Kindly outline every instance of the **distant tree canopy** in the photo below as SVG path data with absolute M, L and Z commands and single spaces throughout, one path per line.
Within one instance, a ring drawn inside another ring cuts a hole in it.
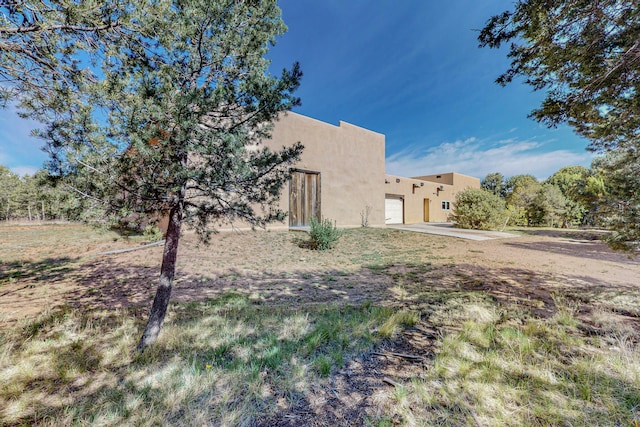
M 0 165 L 0 220 L 8 221 L 15 220 L 43 221 L 52 220 L 81 220 L 87 209 L 82 204 L 80 198 L 69 189 L 62 186 L 51 180 L 47 172 L 39 169 L 35 174 L 21 177 L 10 171 L 7 167 Z
M 590 141 L 589 149 L 607 153 L 599 166 L 599 174 L 609 180 L 608 205 L 602 212 L 608 218 L 607 225 L 613 232 L 613 247 L 635 251 L 640 245 L 640 221 L 638 216 L 640 185 L 631 175 L 625 181 L 619 171 L 634 172 L 637 164 L 640 147 L 640 10 L 637 1 L 617 0 L 585 1 L 581 0 L 518 0 L 512 10 L 490 18 L 478 37 L 481 47 L 497 48 L 508 43 L 511 67 L 497 79 L 498 84 L 505 85 L 520 77 L 535 90 L 546 90 L 546 96 L 540 107 L 530 113 L 533 118 L 550 126 L 567 123 L 579 134 Z M 586 177 L 591 181 L 585 199 L 592 198 L 598 191 L 598 177 Z
M 513 222 L 519 225 L 533 225 L 533 216 L 534 202 L 541 189 L 541 186 L 537 179 L 531 175 L 516 175 L 506 180 L 505 185 L 505 197 L 509 211 L 510 217 Z
M 497 172 L 488 174 L 481 182 L 481 188 L 491 192 L 496 195 L 501 197 L 505 197 L 505 182 L 504 177 L 501 173 Z
M 579 186 L 583 184 L 586 178 L 590 173 L 589 169 L 583 166 L 570 166 L 561 168 L 557 171 L 546 180 L 546 183 L 557 186 L 564 195 L 572 194 L 577 192 Z
M 196 0 L 151 2 L 135 0 L 82 1 L 65 0 L 58 2 L 23 1 L 0 4 L 0 78 L 5 84 L 3 97 L 17 99 L 22 113 L 45 124 L 39 135 L 46 140 L 51 158 L 49 169 L 91 199 L 103 202 L 107 213 L 119 218 L 134 212 L 145 215 L 165 212 L 169 218 L 159 284 L 146 328 L 138 348 L 142 350 L 154 342 L 159 334 L 170 298 L 182 223 L 190 223 L 205 241 L 211 230 L 210 225 L 238 219 L 256 227 L 285 216 L 276 207 L 282 185 L 288 180 L 290 166 L 299 159 L 303 147 L 299 144 L 275 152 L 259 145 L 261 140 L 270 136 L 271 124 L 279 114 L 300 103 L 294 95 L 302 74 L 297 63 L 275 77 L 268 72 L 269 61 L 265 57 L 271 45 L 286 30 L 276 0 Z
M 580 166 L 568 166 L 560 169 L 547 179 L 541 182 L 531 175 L 516 175 L 506 179 L 499 173 L 490 173 L 482 182 L 487 182 L 494 180 L 492 188 L 502 188 L 501 196 L 505 201 L 509 218 L 508 223 L 512 225 L 566 227 L 583 225 L 598 226 L 604 225 L 603 197 L 606 191 L 604 178 L 601 171 L 594 166 L 593 170 Z

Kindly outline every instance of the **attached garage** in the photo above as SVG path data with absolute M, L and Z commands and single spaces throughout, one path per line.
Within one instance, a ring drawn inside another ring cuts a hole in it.
M 401 224 L 405 222 L 403 220 L 404 216 L 404 202 L 402 196 L 392 195 L 387 194 L 385 197 L 385 224 Z

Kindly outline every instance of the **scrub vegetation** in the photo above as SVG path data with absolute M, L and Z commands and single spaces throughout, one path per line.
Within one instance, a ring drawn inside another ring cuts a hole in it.
M 368 349 L 380 339 L 375 329 L 390 317 L 390 309 L 367 307 L 320 307 L 301 310 L 272 309 L 253 304 L 246 296 L 230 293 L 215 299 L 174 305 L 167 328 L 157 346 L 142 354 L 131 353 L 142 324 L 135 312 L 125 310 L 99 314 L 84 314 L 67 306 L 46 312 L 33 321 L 19 324 L 2 335 L 1 376 L 3 386 L 1 395 L 3 422 L 23 424 L 66 425 L 78 424 L 121 425 L 207 424 L 240 425 L 272 415 L 278 408 L 278 397 L 283 396 L 289 403 L 302 399 L 309 386 L 342 366 L 349 357 Z
M 336 227 L 335 222 L 327 218 L 319 220 L 311 216 L 310 223 L 309 240 L 307 244 L 309 248 L 317 250 L 328 250 L 338 241 L 341 231 Z
M 436 307 L 430 319 L 444 332 L 432 363 L 423 376 L 404 385 L 405 390 L 395 397 L 395 412 L 409 425 L 481 425 L 504 426 L 529 425 L 634 425 L 640 417 L 640 395 L 638 388 L 640 377 L 640 358 L 637 345 L 638 333 L 627 325 L 612 318 L 609 311 L 596 311 L 588 322 L 577 318 L 577 304 L 559 297 L 555 300 L 557 311 L 552 317 L 542 319 L 530 316 L 513 307 L 498 305 L 480 292 L 447 296 L 443 305 Z
M 504 202 L 496 195 L 484 189 L 477 189 L 469 188 L 456 195 L 456 203 L 451 218 L 459 228 L 484 230 L 494 230 L 505 227 L 507 218 Z
M 211 247 L 198 246 L 196 236 L 186 234 L 175 297 L 158 343 L 141 354 L 133 350 L 144 326 L 155 269 L 157 247 L 104 257 L 96 254 L 119 247 L 135 247 L 145 241 L 74 225 L 0 226 L 3 244 L 0 253 L 0 425 L 455 425 L 515 426 L 524 425 L 633 425 L 640 420 L 640 291 L 637 284 L 640 263 L 611 251 L 591 232 L 524 228 L 519 238 L 480 242 L 368 227 L 346 231 L 331 251 L 316 251 L 299 247 L 296 233 L 257 232 L 213 235 Z

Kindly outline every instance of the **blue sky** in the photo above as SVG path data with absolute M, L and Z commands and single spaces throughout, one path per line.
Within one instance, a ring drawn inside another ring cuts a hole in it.
M 549 129 L 526 117 L 539 104 L 543 95 L 516 81 L 504 89 L 493 82 L 509 66 L 505 50 L 478 49 L 477 32 L 489 17 L 510 7 L 513 2 L 501 0 L 402 1 L 380 0 L 280 0 L 284 20 L 289 28 L 269 54 L 274 74 L 298 60 L 305 75 L 298 93 L 303 104 L 293 111 L 333 124 L 342 120 L 386 135 L 386 167 L 388 173 L 407 176 L 454 171 L 483 178 L 487 173 L 498 171 L 507 176 L 528 172 L 542 180 L 561 167 L 576 164 L 589 166 L 593 155 L 585 151 L 587 141 L 573 134 L 569 128 Z M 19 173 L 29 173 L 41 166 L 47 157 L 39 149 L 41 142 L 28 137 L 32 124 L 19 119 L 11 108 L 0 111 L 0 163 Z

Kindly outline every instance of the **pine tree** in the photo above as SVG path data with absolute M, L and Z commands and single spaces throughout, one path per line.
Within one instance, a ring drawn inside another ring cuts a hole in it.
M 260 141 L 268 137 L 274 119 L 300 102 L 293 94 L 302 74 L 297 64 L 277 77 L 269 74 L 266 52 L 286 29 L 275 0 L 179 0 L 156 2 L 130 1 L 86 2 L 56 1 L 53 12 L 43 10 L 40 2 L 23 2 L 0 8 L 4 16 L 0 24 L 0 74 L 13 84 L 6 96 L 18 96 L 23 113 L 46 124 L 40 135 L 48 142 L 51 172 L 72 178 L 78 192 L 102 204 L 108 214 L 117 217 L 130 214 L 147 215 L 168 214 L 169 221 L 158 286 L 148 322 L 138 347 L 142 351 L 157 339 L 170 299 L 182 224 L 191 224 L 203 240 L 208 239 L 212 224 L 239 219 L 257 227 L 285 216 L 274 207 L 282 187 L 288 178 L 288 167 L 301 156 L 301 144 L 274 152 L 260 146 Z M 21 76 L 35 68 L 34 80 L 25 81 Z
M 480 46 L 496 48 L 508 44 L 511 67 L 496 80 L 504 86 L 520 76 L 536 90 L 546 90 L 546 96 L 540 107 L 532 111 L 533 118 L 550 126 L 567 123 L 579 134 L 590 140 L 590 149 L 602 152 L 612 152 L 610 160 L 615 159 L 607 168 L 612 179 L 621 186 L 611 193 L 620 198 L 609 209 L 609 224 L 615 235 L 615 247 L 637 250 L 639 243 L 637 230 L 640 226 L 637 214 L 640 206 L 636 204 L 640 188 L 633 178 L 621 183 L 615 169 L 635 170 L 640 148 L 640 9 L 636 1 L 628 0 L 519 0 L 513 10 L 491 17 L 479 35 Z

